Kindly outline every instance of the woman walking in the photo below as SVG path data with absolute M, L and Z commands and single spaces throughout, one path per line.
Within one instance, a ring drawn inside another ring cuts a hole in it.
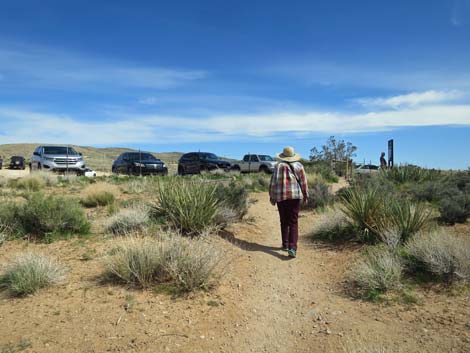
M 301 156 L 295 153 L 293 147 L 285 147 L 282 153 L 278 154 L 277 157 L 280 161 L 274 170 L 270 184 L 270 200 L 272 205 L 277 204 L 280 218 L 282 239 L 282 250 L 287 251 L 290 257 L 296 257 L 298 236 L 298 217 L 301 201 L 308 202 L 308 188 L 306 175 L 303 166 L 300 162 Z

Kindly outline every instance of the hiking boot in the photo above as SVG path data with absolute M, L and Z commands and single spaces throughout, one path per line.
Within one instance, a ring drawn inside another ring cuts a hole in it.
M 283 246 L 281 249 L 281 251 L 285 251 L 288 252 L 289 250 L 290 249 L 286 246 Z
M 296 257 L 296 250 L 294 249 L 289 249 L 288 252 L 288 256 L 294 258 Z

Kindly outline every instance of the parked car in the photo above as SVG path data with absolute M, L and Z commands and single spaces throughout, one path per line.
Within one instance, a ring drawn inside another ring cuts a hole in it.
M 234 164 L 232 169 L 239 171 L 243 173 L 257 172 L 272 173 L 277 163 L 270 155 L 246 154 L 242 161 Z
M 34 151 L 30 161 L 30 167 L 31 171 L 38 170 L 47 170 L 61 173 L 70 172 L 74 172 L 78 174 L 82 174 L 84 169 L 86 168 L 84 160 L 81 153 L 77 152 L 73 147 L 63 146 L 38 146 Z
M 231 163 L 227 161 L 221 159 L 213 153 L 201 152 L 191 152 L 183 155 L 180 159 L 178 163 L 178 175 L 193 174 L 198 174 L 204 171 L 211 171 L 219 169 L 226 171 L 231 170 Z
M 379 166 L 374 165 L 370 164 L 365 164 L 358 167 L 354 170 L 355 173 L 360 174 L 365 174 L 378 173 L 379 171 Z
M 112 168 L 112 172 L 117 174 L 138 175 L 168 175 L 168 170 L 166 164 L 162 161 L 154 156 L 150 153 L 144 152 L 125 152 L 120 155 L 113 163 Z
M 24 157 L 20 156 L 12 156 L 10 160 L 9 169 L 19 169 L 24 170 L 26 167 L 26 165 Z

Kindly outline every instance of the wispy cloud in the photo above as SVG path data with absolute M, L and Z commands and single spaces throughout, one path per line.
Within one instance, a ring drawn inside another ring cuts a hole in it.
M 256 137 L 259 142 L 279 135 L 290 136 L 316 134 L 374 132 L 404 127 L 460 125 L 470 125 L 470 105 L 435 105 L 410 107 L 401 109 L 360 114 L 350 113 L 308 111 L 300 112 L 285 112 L 245 115 L 215 115 L 199 118 L 172 116 L 127 114 L 117 115 L 98 122 L 83 120 L 69 116 L 26 111 L 16 108 L 0 107 L 0 118 L 2 129 L 6 134 L 0 138 L 0 143 L 6 143 L 36 141 L 38 136 L 48 140 L 45 142 L 102 145 L 131 144 L 146 143 L 159 144 L 217 141 L 242 141 Z
M 273 64 L 259 71 L 270 77 L 276 77 L 288 80 L 308 86 L 338 87 L 345 88 L 369 88 L 393 90 L 419 91 L 433 89 L 470 89 L 470 71 L 467 67 L 460 70 L 454 70 L 446 69 L 441 66 L 432 68 L 410 68 L 404 67 L 383 65 L 379 67 L 372 65 L 363 65 L 356 63 L 343 63 L 332 61 L 323 61 L 315 60 L 307 61 L 303 60 L 297 61 L 293 59 L 280 64 Z
M 405 106 L 412 106 L 410 107 L 426 104 L 433 104 L 445 102 L 454 101 L 463 97 L 464 97 L 464 93 L 456 90 L 448 91 L 442 91 L 428 90 L 430 91 L 416 92 L 388 97 L 361 98 L 354 100 L 358 103 L 367 107 L 374 107 L 397 108 Z
M 127 87 L 149 89 L 160 89 L 176 87 L 192 81 L 203 79 L 207 76 L 207 72 L 203 70 L 189 70 L 174 68 L 148 66 L 125 62 L 118 62 L 109 58 L 94 57 L 43 47 L 0 43 L 0 69 L 2 73 L 2 85 L 17 86 L 32 86 L 44 88 L 66 88 L 76 90 L 84 89 L 123 88 Z

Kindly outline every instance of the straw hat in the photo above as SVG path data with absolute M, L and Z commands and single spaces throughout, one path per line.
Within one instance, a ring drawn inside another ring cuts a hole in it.
M 283 161 L 290 162 L 295 162 L 300 160 L 301 159 L 301 155 L 295 153 L 294 148 L 289 146 L 283 149 L 283 152 L 276 155 L 277 158 Z

